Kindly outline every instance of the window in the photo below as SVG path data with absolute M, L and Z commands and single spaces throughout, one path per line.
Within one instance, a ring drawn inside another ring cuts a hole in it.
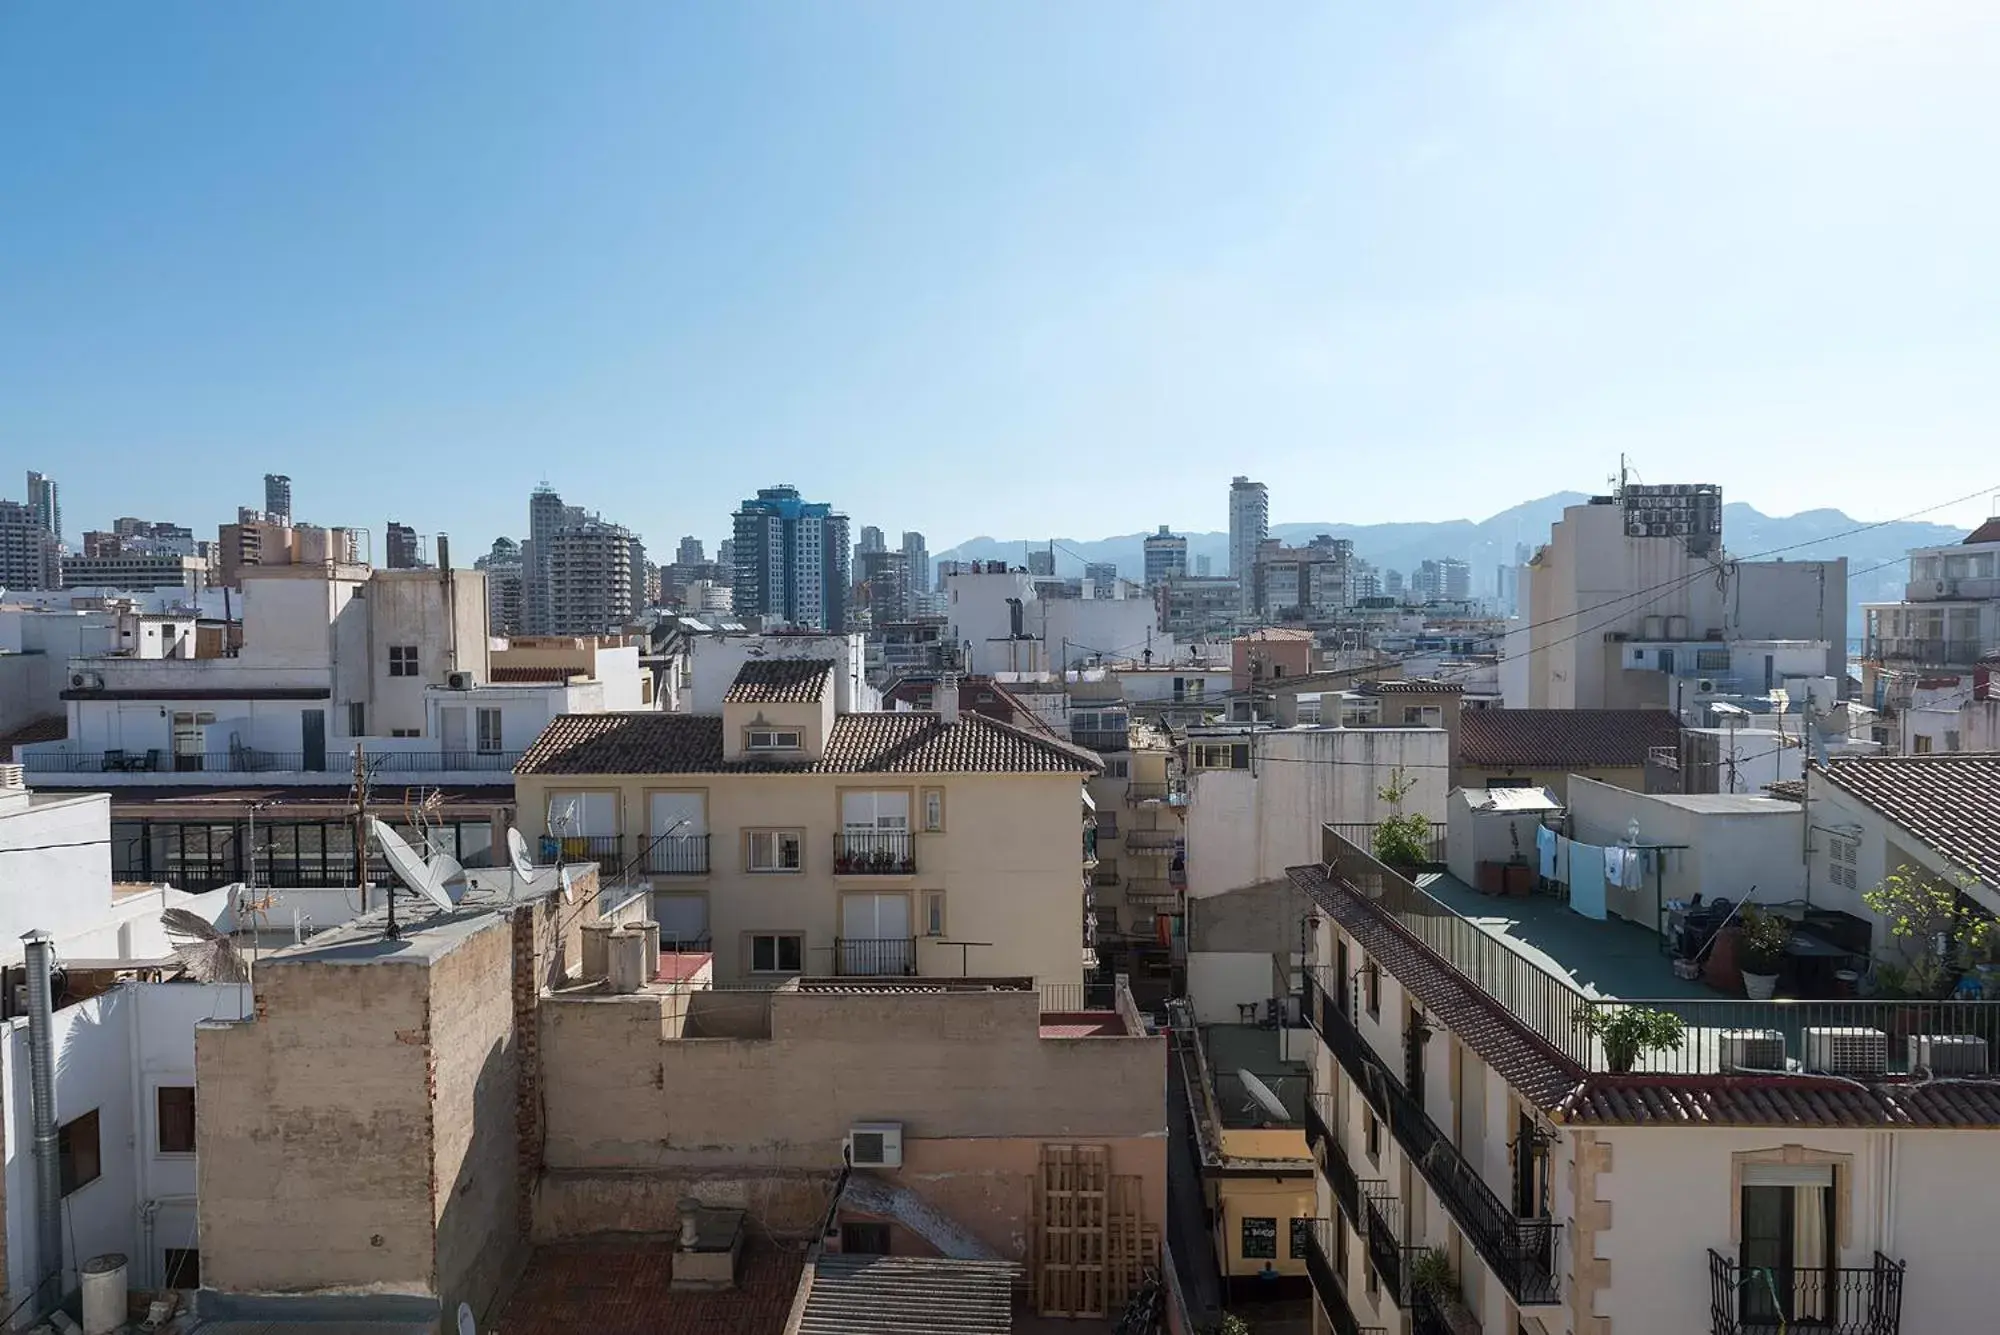
M 1739 1293 L 1740 1320 L 1760 1326 L 1786 1321 L 1815 1326 L 1837 1315 L 1838 1295 L 1826 1281 L 1837 1260 L 1838 1221 L 1836 1215 L 1835 1168 L 1825 1164 L 1750 1164 L 1743 1169 L 1740 1204 L 1741 1264 L 1746 1272 L 1773 1275 L 1775 1286 L 1748 1285 Z
M 931 937 L 942 937 L 946 934 L 945 919 L 945 896 L 943 891 L 926 891 L 923 898 L 924 924 L 924 934 Z
M 746 870 L 753 872 L 796 872 L 802 869 L 802 836 L 800 832 L 789 830 L 747 830 Z
M 1106 776 L 1113 778 L 1127 778 L 1129 774 L 1129 762 L 1127 758 L 1120 757 L 1106 760 Z
M 1096 817 L 1097 833 L 1100 840 L 1116 838 L 1119 834 L 1116 812 L 1100 810 Z
M 200 1285 L 200 1265 L 198 1248 L 164 1248 L 162 1273 L 165 1277 L 165 1287 L 172 1289 L 198 1289 Z
M 501 753 L 502 749 L 502 711 L 494 708 L 478 708 L 475 712 L 477 732 L 477 753 L 489 755 Z
M 1382 1148 L 1381 1123 L 1372 1110 L 1364 1109 L 1365 1139 L 1365 1149 L 1370 1160 L 1379 1163 Z
M 776 729 L 754 728 L 748 730 L 746 746 L 748 750 L 759 751 L 798 750 L 802 747 L 801 732 L 795 729 Z
M 99 1112 L 94 1109 L 58 1127 L 59 1182 L 62 1195 L 67 1196 L 99 1178 L 102 1170 L 99 1137 Z
M 366 707 L 364 702 L 352 702 L 347 705 L 348 716 L 348 734 L 352 737 L 366 737 Z
M 1695 653 L 1695 667 L 1697 671 L 1708 672 L 1727 672 L 1731 666 L 1731 651 L 1727 649 L 1698 649 Z
M 1290 1221 L 1288 1258 L 1295 1260 L 1303 1260 L 1309 1255 L 1314 1221 L 1311 1217 L 1294 1217 Z
M 1363 966 L 1362 979 L 1365 1005 L 1369 1016 L 1380 1020 L 1381 996 L 1381 977 L 1379 968 L 1371 962 Z
M 1275 1217 L 1246 1217 L 1241 1220 L 1241 1252 L 1246 1259 L 1275 1259 L 1277 1255 L 1277 1221 Z
M 1850 889 L 1857 889 L 1857 869 L 1859 842 L 1831 835 L 1829 844 L 1830 878 L 1833 884 Z
M 415 677 L 419 675 L 418 648 L 413 645 L 391 645 L 389 649 L 389 676 L 394 677 Z
M 789 933 L 771 933 L 767 934 L 753 934 L 751 938 L 751 971 L 759 973 L 781 973 L 796 974 L 802 972 L 802 935 Z
M 161 1154 L 192 1154 L 196 1151 L 195 1130 L 196 1107 L 194 1087 L 189 1086 L 159 1086 L 156 1091 L 157 1129 L 157 1148 Z
M 413 728 L 391 728 L 390 736 L 397 738 L 416 738 L 422 735 L 421 729 Z
M 930 833 L 938 833 L 944 831 L 944 791 L 939 788 L 926 788 L 922 793 L 923 813 L 923 829 Z
M 1379 1299 L 1380 1284 L 1378 1274 L 1370 1257 L 1364 1248 L 1363 1260 L 1366 1292 L 1371 1300 Z
M 1928 754 L 1932 752 L 1932 739 L 1926 735 L 1918 735 L 1913 738 L 1913 745 L 1912 749 L 1914 754 Z
M 1231 769 L 1246 770 L 1250 768 L 1250 746 L 1246 743 L 1196 743 L 1191 746 L 1193 768 L 1199 769 Z
M 1961 750 L 1961 736 L 1959 730 L 1946 730 L 1944 734 L 1945 750 L 1954 753 Z
M 1442 712 L 1439 706 L 1405 706 L 1403 712 L 1404 724 L 1431 727 L 1442 726 Z

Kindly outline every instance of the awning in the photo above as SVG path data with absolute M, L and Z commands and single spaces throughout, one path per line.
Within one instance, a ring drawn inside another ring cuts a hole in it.
M 1097 805 L 1087 789 L 1083 788 L 1081 792 L 1083 804 L 1086 810 L 1093 812 L 1097 811 Z

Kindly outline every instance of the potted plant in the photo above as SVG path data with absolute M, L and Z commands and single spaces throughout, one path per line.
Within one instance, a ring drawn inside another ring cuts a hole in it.
M 1421 1252 L 1411 1259 L 1407 1277 L 1413 1293 L 1427 1296 L 1441 1313 L 1452 1330 L 1463 1335 L 1477 1335 L 1481 1328 L 1479 1321 L 1463 1301 L 1458 1277 L 1444 1248 L 1432 1247 Z
M 1579 1007 L 1575 1021 L 1588 1033 L 1602 1039 L 1607 1065 L 1612 1073 L 1624 1074 L 1633 1071 L 1640 1053 L 1677 1049 L 1684 1041 L 1685 1029 L 1681 1019 L 1672 1013 L 1642 1006 L 1609 1004 L 1598 1002 Z
M 1746 905 L 1740 916 L 1737 931 L 1740 972 L 1746 997 L 1755 1000 L 1768 1000 L 1774 996 L 1779 979 L 1785 949 L 1793 930 L 1790 920 L 1767 912 L 1753 905 Z
M 1995 922 L 1963 893 L 1965 882 L 1955 882 L 1904 864 L 1862 895 L 1863 903 L 1886 923 L 1897 954 L 1877 964 L 1878 988 L 1885 973 L 1892 973 L 1909 997 L 1938 1001 L 1951 994 L 1966 969 L 1984 961 L 1996 943 Z
M 1372 851 L 1378 860 L 1412 879 L 1417 868 L 1429 861 L 1430 822 L 1419 813 L 1403 813 L 1402 801 L 1415 786 L 1415 780 L 1407 778 L 1399 766 L 1394 770 L 1388 783 L 1379 790 L 1376 797 L 1391 808 L 1391 814 L 1380 822 L 1374 830 Z

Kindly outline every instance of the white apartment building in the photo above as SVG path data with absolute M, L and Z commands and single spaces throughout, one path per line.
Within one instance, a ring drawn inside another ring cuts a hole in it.
M 167 553 L 123 553 L 107 556 L 65 555 L 61 571 L 63 588 L 106 587 L 135 590 L 178 589 L 197 594 L 207 583 L 208 563 L 204 557 Z
M 1844 680 L 1847 631 L 1846 562 L 1729 561 L 1720 544 L 1720 489 L 1701 483 L 1673 496 L 1674 487 L 1636 488 L 1566 508 L 1544 545 L 1524 569 L 1526 608 L 1520 635 L 1506 637 L 1507 657 L 1524 657 L 1528 707 L 1582 709 L 1670 706 L 1670 682 L 1703 654 L 1720 655 L 1732 676 L 1762 661 L 1739 666 L 1733 646 L 1739 642 L 1812 642 L 1824 656 L 1815 676 Z M 1655 508 L 1683 501 L 1679 509 Z
M 87 606 L 0 605 L 0 736 L 44 719 L 60 719 L 66 712 L 62 693 L 70 687 L 70 659 L 114 654 L 135 659 L 192 659 L 195 653 L 196 619 L 190 615 L 145 613 L 132 601 L 87 600 Z
M 1243 611 L 1248 616 L 1256 610 L 1254 571 L 1258 550 L 1268 537 L 1269 521 L 1268 488 L 1239 474 L 1232 479 L 1229 500 L 1229 574 L 1239 581 Z
M 1090 598 L 1041 597 L 1033 575 L 995 561 L 945 575 L 948 637 L 958 647 L 966 671 L 985 674 L 1053 672 L 1105 661 L 1170 662 L 1178 655 L 1175 640 L 1161 628 L 1157 606 L 1151 598 L 1121 582 L 1112 597 Z

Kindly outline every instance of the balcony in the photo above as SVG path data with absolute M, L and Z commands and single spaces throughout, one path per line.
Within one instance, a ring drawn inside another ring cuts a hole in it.
M 1405 1261 L 1415 1249 L 1404 1246 L 1401 1241 L 1401 1203 L 1386 1182 L 1372 1181 L 1363 1185 L 1363 1233 L 1369 1260 L 1375 1270 L 1386 1293 L 1398 1307 L 1407 1307 L 1408 1299 L 1405 1290 Z
M 523 754 L 519 751 L 480 751 L 458 749 L 429 751 L 371 751 L 367 753 L 367 763 L 371 774 L 454 772 L 510 773 Z
M 1898 1335 L 1905 1265 L 1876 1252 L 1872 1266 L 1861 1268 L 1829 1268 L 1757 1267 L 1749 1269 L 1711 1250 L 1709 1264 L 1712 1299 L 1712 1335 L 1774 1335 L 1782 1331 L 1809 1331 L 1816 1335 Z
M 1170 795 L 1170 785 L 1163 783 L 1130 783 L 1125 792 L 1125 803 L 1136 806 L 1150 801 L 1166 801 Z
M 1331 830 L 1354 846 L 1370 853 L 1374 851 L 1374 834 L 1377 827 L 1374 823 L 1332 823 L 1323 827 Z M 1446 843 L 1447 827 L 1444 822 L 1431 822 L 1426 849 L 1426 863 L 1441 865 L 1446 861 Z
M 1396 1140 L 1487 1264 L 1521 1306 L 1560 1302 L 1555 1267 L 1556 1226 L 1552 1220 L 1517 1218 L 1372 1050 L 1327 989 L 1340 986 L 1324 965 L 1308 970 L 1307 1017 L 1361 1093 L 1392 1130 Z
M 896 938 L 835 938 L 834 970 L 835 976 L 914 976 L 916 972 L 916 943 L 913 937 Z
M 1130 905 L 1176 912 L 1180 905 L 1179 893 L 1169 881 L 1155 877 L 1133 877 L 1127 879 L 1123 888 L 1125 902 Z
M 1179 832 L 1173 830 L 1143 829 L 1134 828 L 1125 830 L 1123 837 L 1125 850 L 1129 853 L 1143 853 L 1151 855 L 1164 855 L 1172 852 L 1181 839 Z
M 1306 1258 L 1306 1267 L 1315 1294 L 1335 1335 L 1386 1335 L 1384 1328 L 1360 1326 L 1346 1298 L 1343 1280 L 1337 1260 L 1339 1254 L 1334 1231 L 1342 1227 L 1339 1220 L 1315 1219 Z
M 86 750 L 63 746 L 22 750 L 21 760 L 28 772 L 55 774 L 141 773 L 325 773 L 348 777 L 352 772 L 351 751 L 326 750 L 309 756 L 305 751 L 277 751 L 241 746 L 224 751 L 177 753 L 168 748 Z M 466 772 L 510 775 L 522 752 L 434 751 L 367 751 L 368 772 L 376 776 Z
M 915 837 L 907 830 L 854 829 L 835 833 L 833 873 L 840 875 L 893 876 L 914 874 L 916 870 Z
M 616 835 L 544 837 L 540 840 L 539 862 L 574 864 L 593 862 L 597 864 L 601 881 L 607 884 L 612 883 L 624 873 L 623 837 Z
M 709 848 L 710 835 L 666 836 L 654 840 L 648 847 L 645 858 L 646 869 L 650 874 L 670 876 L 681 875 L 705 875 L 710 871 Z
M 1333 1095 L 1325 1093 L 1309 1094 L 1305 1105 L 1303 1121 L 1309 1151 L 1329 1184 L 1336 1202 L 1357 1231 L 1363 1226 L 1360 1205 L 1361 1195 L 1359 1180 L 1328 1120 L 1333 1115 Z
M 1991 651 L 1991 646 L 1982 646 L 1977 640 L 1887 636 L 1875 636 L 1866 638 L 1863 658 L 1876 661 L 1905 662 L 1917 665 L 1945 667 L 1970 667 L 1978 663 L 1984 654 Z
M 1126 727 L 1110 728 L 1071 727 L 1071 743 L 1084 748 L 1101 753 L 1114 753 L 1129 751 L 1129 731 Z

